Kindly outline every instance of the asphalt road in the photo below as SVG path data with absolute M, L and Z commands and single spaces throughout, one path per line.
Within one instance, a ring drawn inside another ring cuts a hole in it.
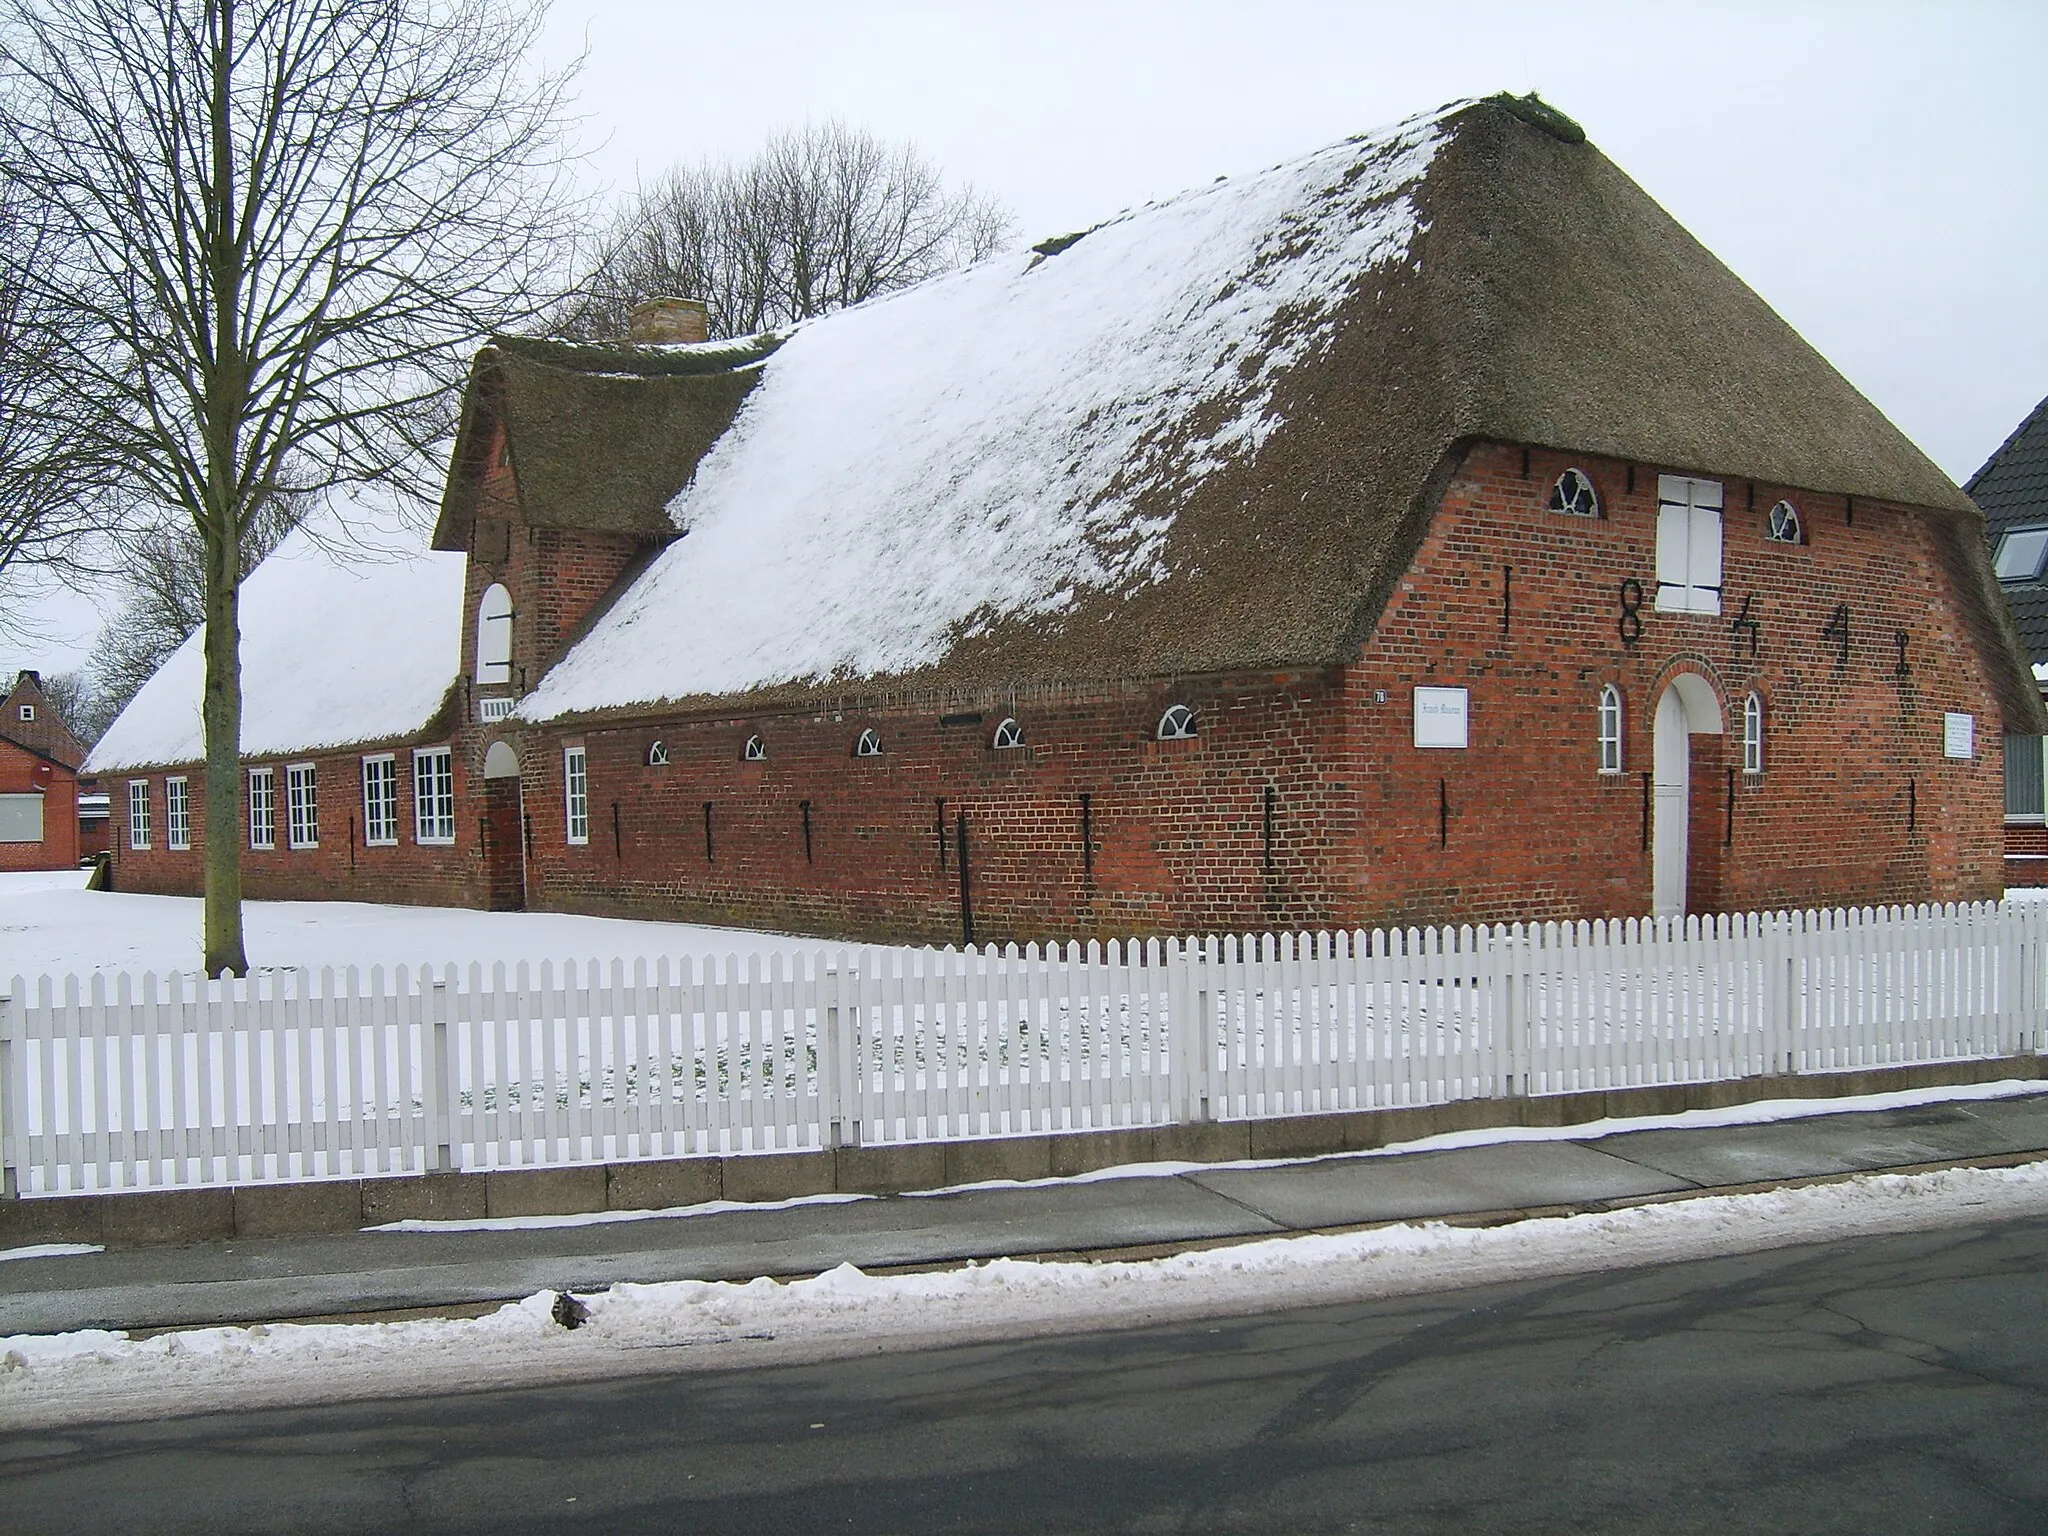
M 2048 1224 L 2030 1221 L 1199 1325 L 801 1367 L 190 1419 L 13 1437 L 0 1448 L 0 1530 L 28 1532 L 546 1530 L 701 1532 L 1093 1531 L 2028 1532 L 2048 1530 Z

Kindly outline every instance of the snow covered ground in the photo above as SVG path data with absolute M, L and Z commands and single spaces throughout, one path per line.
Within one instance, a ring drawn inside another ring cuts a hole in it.
M 815 938 L 686 924 L 541 913 L 487 913 L 474 910 L 351 902 L 251 902 L 244 909 L 250 963 L 262 968 L 441 963 L 596 960 L 808 952 L 829 945 Z M 0 982 L 17 975 L 194 970 L 200 964 L 201 902 L 193 898 L 86 891 L 84 871 L 0 873 Z M 2048 900 L 2048 889 L 2007 891 L 2007 900 Z
M 542 913 L 489 913 L 472 910 L 346 902 L 251 902 L 245 906 L 246 943 L 251 964 L 271 968 L 449 963 L 625 959 L 805 951 L 820 947 L 820 940 L 723 928 Z M 86 891 L 83 871 L 0 875 L 0 982 L 17 975 L 194 970 L 201 964 L 201 902 L 196 898 Z
M 2048 1214 L 2048 1162 L 2019 1167 L 1876 1176 L 1758 1194 L 1690 1198 L 1618 1211 L 1473 1229 L 1426 1221 L 1359 1232 L 1258 1241 L 1143 1262 L 1057 1263 L 1003 1260 L 940 1272 L 877 1277 L 848 1266 L 799 1282 L 633 1284 L 578 1298 L 588 1319 L 572 1330 L 555 1321 L 556 1297 L 542 1292 L 484 1317 L 351 1325 L 281 1325 L 201 1329 L 136 1340 L 98 1330 L 50 1337 L 0 1337 L 0 1425 L 12 1429 L 198 1412 L 830 1359 L 955 1343 L 1089 1332 L 1697 1259 L 1882 1233 L 1928 1230 Z

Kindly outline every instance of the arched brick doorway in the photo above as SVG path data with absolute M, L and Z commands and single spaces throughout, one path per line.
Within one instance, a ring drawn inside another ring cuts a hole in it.
M 491 742 L 484 763 L 485 811 L 483 849 L 486 871 L 488 908 L 495 911 L 525 910 L 525 859 L 520 771 L 516 753 L 505 740 Z
M 1718 846 L 1695 848 L 1697 826 L 1702 820 L 1700 799 L 1719 794 L 1712 772 L 1700 772 L 1699 756 L 1717 757 L 1724 725 L 1719 699 L 1711 683 L 1697 672 L 1681 672 L 1671 679 L 1657 705 L 1653 729 L 1653 916 L 1677 916 L 1715 906 L 1719 871 Z

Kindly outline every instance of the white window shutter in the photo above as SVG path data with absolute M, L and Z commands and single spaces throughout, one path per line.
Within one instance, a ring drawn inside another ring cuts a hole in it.
M 1694 611 L 1716 613 L 1720 611 L 1723 543 L 1722 514 L 1718 507 L 1695 506 L 1691 509 L 1689 523 L 1688 579 L 1691 590 L 1691 605 Z
M 1690 548 L 1689 530 L 1689 510 L 1685 505 L 1660 505 L 1657 529 L 1657 552 L 1658 608 L 1685 608 Z

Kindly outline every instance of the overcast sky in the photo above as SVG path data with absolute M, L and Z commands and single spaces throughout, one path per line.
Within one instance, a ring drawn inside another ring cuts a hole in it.
M 916 144 L 949 173 L 1008 203 L 1026 244 L 1227 173 L 1244 173 L 1459 97 L 1535 89 L 1584 124 L 1593 140 L 1785 316 L 1955 479 L 1965 479 L 2048 390 L 2048 90 L 2048 6 L 2034 0 L 1974 4 L 1598 4 L 1143 0 L 923 3 L 787 0 L 712 5 L 651 0 L 558 0 L 543 43 L 553 62 L 585 55 L 579 91 L 591 183 L 619 195 L 678 161 L 747 154 L 776 129 L 832 117 Z M 91 638 L 91 610 L 59 604 L 52 643 L 0 665 L 74 666 Z

